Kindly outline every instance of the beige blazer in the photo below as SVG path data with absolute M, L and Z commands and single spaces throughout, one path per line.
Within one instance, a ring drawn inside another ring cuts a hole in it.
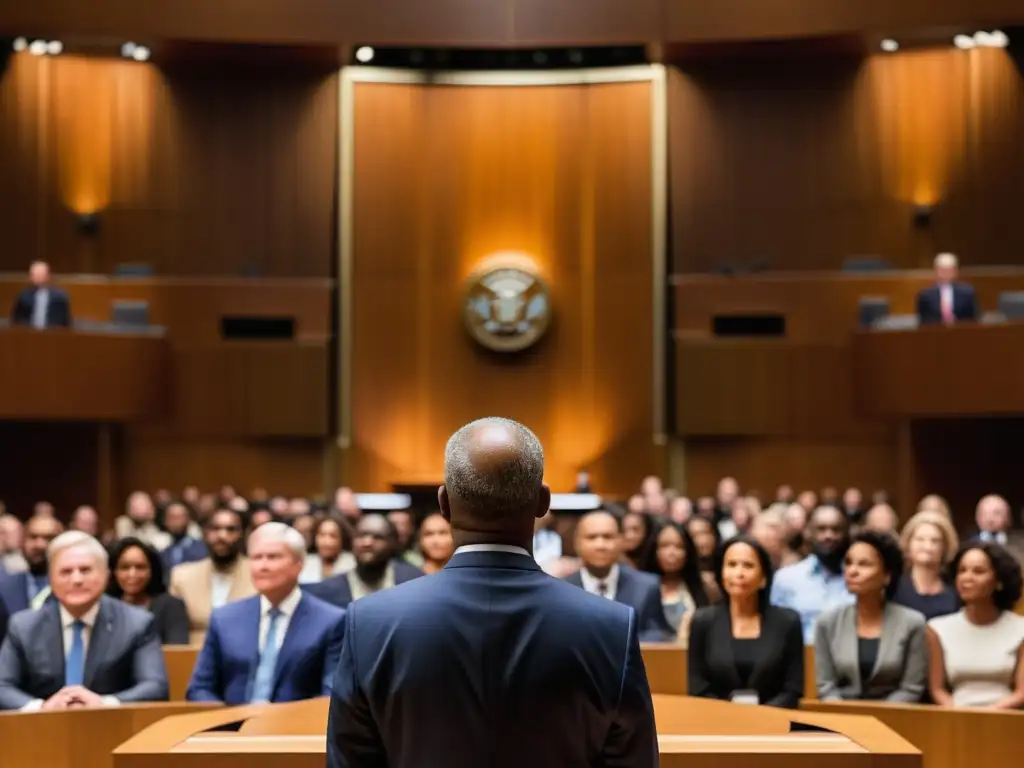
M 208 627 L 212 610 L 212 583 L 213 563 L 208 558 L 203 560 L 179 565 L 172 570 L 169 592 L 185 602 L 190 624 L 190 644 L 203 644 Z M 228 601 L 234 601 L 255 595 L 256 591 L 252 583 L 247 558 L 240 557 L 231 572 L 232 580 Z

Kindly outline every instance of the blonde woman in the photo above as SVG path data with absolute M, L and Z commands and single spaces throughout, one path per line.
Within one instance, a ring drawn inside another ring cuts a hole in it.
M 956 532 L 948 518 L 938 511 L 922 511 L 914 515 L 903 528 L 901 535 L 901 543 L 908 567 L 898 583 L 894 602 L 918 611 L 928 619 L 955 613 L 960 609 L 960 600 L 954 588 L 945 578 L 945 568 L 958 550 L 959 542 Z

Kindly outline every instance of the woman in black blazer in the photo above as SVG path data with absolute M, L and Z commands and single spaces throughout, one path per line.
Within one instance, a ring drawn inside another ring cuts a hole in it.
M 769 597 L 773 573 L 769 553 L 752 538 L 741 535 L 722 544 L 715 554 L 715 575 L 724 597 L 722 603 L 698 609 L 691 624 L 688 651 L 688 694 L 692 696 L 796 709 L 804 688 L 804 642 L 799 615 L 793 610 L 769 605 Z
M 134 537 L 126 537 L 115 542 L 112 546 L 109 559 L 110 575 L 107 594 L 141 608 L 149 610 L 154 615 L 154 628 L 163 645 L 187 645 L 189 641 L 189 621 L 184 601 L 167 593 L 161 558 L 154 548 Z

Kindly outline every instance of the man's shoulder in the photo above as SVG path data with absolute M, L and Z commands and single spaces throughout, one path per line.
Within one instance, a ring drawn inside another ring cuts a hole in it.
M 391 563 L 394 570 L 396 582 L 403 583 L 424 576 L 424 572 L 420 569 L 406 562 L 396 559 Z
M 631 581 L 644 586 L 649 589 L 653 588 L 660 589 L 660 581 L 658 576 L 637 569 L 627 565 L 620 565 L 620 581 Z
M 13 636 L 16 635 L 23 638 L 34 633 L 40 626 L 44 624 L 47 617 L 47 611 L 48 605 L 39 610 L 23 610 L 13 613 L 10 617 L 8 628 L 8 634 Z
M 813 563 L 810 557 L 805 557 L 804 559 L 781 568 L 776 572 L 773 579 L 774 583 L 789 586 L 795 581 L 806 578 L 813 568 Z
M 330 603 L 307 590 L 303 590 L 302 599 L 302 604 L 315 616 L 319 617 L 325 621 L 332 623 L 339 621 L 344 618 L 346 610 Z
M 252 596 L 231 601 L 211 610 L 211 629 L 214 622 L 234 624 L 249 615 L 254 615 L 259 619 L 259 610 L 260 596 L 257 594 Z
M 153 623 L 154 619 L 152 614 L 147 610 L 127 603 L 121 600 L 107 596 L 102 596 L 99 609 L 105 614 L 123 621 L 129 631 L 140 631 Z

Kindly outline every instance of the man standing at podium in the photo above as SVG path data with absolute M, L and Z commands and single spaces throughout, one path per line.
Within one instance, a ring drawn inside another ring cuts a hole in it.
M 559 768 L 567 766 L 650 768 L 658 765 L 658 749 L 652 702 L 640 651 L 636 614 L 632 607 L 597 597 L 542 572 L 531 555 L 534 521 L 549 509 L 550 491 L 543 483 L 544 453 L 533 432 L 511 420 L 491 418 L 470 423 L 454 434 L 446 447 L 444 484 L 439 490 L 440 511 L 451 524 L 457 550 L 443 571 L 361 599 L 348 607 L 340 662 L 334 682 L 328 728 L 328 768 L 443 766 L 447 768 Z
M 12 325 L 27 325 L 39 329 L 54 327 L 69 327 L 71 323 L 70 301 L 66 292 L 52 285 L 49 266 L 46 262 L 36 261 L 30 266 L 29 275 L 31 285 L 20 292 L 12 310 Z

